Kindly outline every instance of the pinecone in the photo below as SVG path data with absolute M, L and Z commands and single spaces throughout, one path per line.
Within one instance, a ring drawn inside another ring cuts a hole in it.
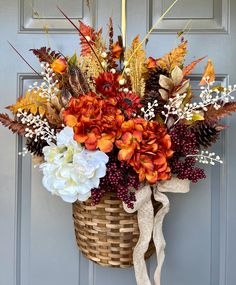
M 166 103 L 166 100 L 164 100 L 159 92 L 160 87 L 159 82 L 160 75 L 162 74 L 167 76 L 168 75 L 166 71 L 160 69 L 156 69 L 152 71 L 151 71 L 148 76 L 148 79 L 146 80 L 145 93 L 142 99 L 141 100 L 141 104 L 142 102 L 144 108 L 147 109 L 148 103 L 149 103 L 153 104 L 156 99 L 158 103 L 158 107 L 154 107 L 154 112 L 156 115 L 161 113 L 163 111 L 163 107 Z
M 219 137 L 219 134 L 222 129 L 223 129 L 221 126 L 217 125 L 215 121 L 205 120 L 201 120 L 203 121 L 198 121 L 190 127 L 196 136 L 197 142 L 198 147 L 204 146 L 202 147 L 207 148 L 211 146 L 212 144 L 216 142 Z
M 29 138 L 31 139 L 27 139 L 26 143 L 26 147 L 28 151 L 35 155 L 39 156 L 43 156 L 43 152 L 42 151 L 43 147 L 44 147 L 48 145 L 46 141 L 45 140 L 41 140 L 39 139 L 36 143 L 34 139 L 35 138 Z
M 145 90 L 147 93 L 151 91 L 156 91 L 157 93 L 160 88 L 159 81 L 160 75 L 163 75 L 168 76 L 168 73 L 165 71 L 160 69 L 156 69 L 150 72 L 148 77 L 146 81 L 146 90 Z
M 164 100 L 163 99 L 158 91 L 153 90 L 146 92 L 142 99 L 141 98 L 141 103 L 146 110 L 148 107 L 148 103 L 151 103 L 153 106 L 154 101 L 157 100 L 158 102 L 158 106 L 154 106 L 154 113 L 156 114 L 161 113 L 162 110 L 163 112 L 163 106 L 165 105 L 166 101 Z

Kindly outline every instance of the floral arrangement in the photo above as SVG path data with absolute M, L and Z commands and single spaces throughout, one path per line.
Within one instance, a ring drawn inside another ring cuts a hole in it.
M 199 164 L 208 164 L 223 163 L 219 156 L 207 150 L 219 139 L 220 132 L 226 127 L 219 121 L 236 110 L 236 103 L 232 95 L 236 90 L 236 85 L 223 87 L 216 84 L 214 66 L 209 58 L 199 84 L 202 92 L 196 95 L 192 88 L 189 76 L 199 62 L 203 61 L 205 56 L 185 65 L 188 43 L 180 32 L 180 44 L 161 58 L 148 57 L 145 52 L 144 45 L 154 26 L 143 40 L 138 35 L 129 46 L 125 46 L 125 0 L 122 0 L 122 36 L 118 36 L 118 41 L 114 40 L 113 22 L 111 18 L 108 25 L 109 37 L 103 40 L 102 29 L 98 31 L 80 21 L 78 27 L 58 8 L 79 33 L 81 47 L 79 56 L 75 53 L 71 56 L 65 56 L 59 51 L 54 51 L 47 47 L 31 50 L 40 62 L 42 70 L 40 74 L 28 64 L 39 77 L 39 81 L 30 86 L 25 95 L 19 98 L 16 103 L 6 108 L 12 113 L 12 117 L 5 113 L 0 114 L 0 122 L 13 132 L 25 138 L 25 147 L 20 155 L 29 153 L 33 155 L 43 173 L 43 185 L 51 193 L 59 196 L 66 202 L 86 201 L 90 198 L 91 203 L 96 206 L 104 195 L 111 192 L 123 202 L 123 210 L 129 213 L 138 212 L 139 239 L 136 245 L 124 245 L 133 249 L 133 264 L 138 285 L 151 285 L 143 257 L 149 246 L 149 241 L 153 238 L 157 255 L 157 268 L 154 275 L 155 284 L 160 285 L 161 268 L 164 261 L 165 242 L 162 231 L 163 220 L 169 209 L 169 199 L 163 192 L 185 193 L 189 191 L 189 181 L 195 182 L 206 177 L 204 171 Z M 156 214 L 153 208 L 152 198 L 163 205 Z M 135 241 L 133 230 L 126 227 L 122 230 L 128 234 Z M 158 24 L 178 0 L 176 0 L 157 22 Z M 92 259 L 94 252 L 91 248 L 92 254 L 87 256 L 98 263 L 100 257 Z M 108 229 L 117 228 L 113 223 Z M 105 252 L 113 251 L 108 246 Z M 117 256 L 117 250 L 110 256 Z M 90 232 L 91 221 L 87 224 Z M 95 233 L 100 234 L 97 227 Z M 121 219 L 122 215 L 114 219 Z M 85 240 L 90 240 L 86 235 Z
M 109 21 L 109 39 L 108 46 L 102 36 L 102 30 L 97 31 L 81 22 L 78 31 L 80 35 L 81 51 L 80 56 L 74 55 L 69 57 L 45 47 L 32 50 L 41 64 L 42 71 L 40 75 L 43 81 L 33 83 L 24 96 L 19 98 L 16 104 L 7 107 L 15 117 L 11 118 L 6 114 L 0 114 L 0 122 L 12 131 L 26 138 L 26 147 L 23 154 L 27 152 L 42 158 L 41 168 L 43 172 L 43 184 L 48 191 L 59 196 L 66 202 L 84 201 L 91 197 L 94 204 L 99 203 L 101 197 L 107 192 L 112 191 L 131 209 L 136 199 L 136 191 L 144 184 L 153 185 L 160 181 L 169 180 L 173 176 L 195 182 L 206 177 L 203 170 L 196 163 L 213 164 L 222 162 L 220 157 L 206 150 L 215 143 L 224 127 L 219 120 L 236 110 L 236 105 L 231 94 L 236 90 L 236 86 L 221 87 L 214 84 L 215 80 L 214 66 L 209 58 L 201 82 L 201 94 L 193 94 L 188 76 L 203 57 L 185 66 L 184 62 L 188 42 L 182 38 L 179 45 L 161 58 L 147 57 L 138 35 L 129 47 L 123 48 L 121 35 L 114 41 L 112 20 Z

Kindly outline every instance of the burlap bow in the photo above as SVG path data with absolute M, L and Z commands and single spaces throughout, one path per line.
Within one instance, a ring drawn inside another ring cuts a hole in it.
M 143 186 L 136 194 L 136 201 L 134 204 L 134 209 L 129 209 L 124 203 L 123 205 L 126 212 L 131 213 L 138 211 L 138 222 L 140 233 L 139 239 L 134 249 L 133 256 L 134 267 L 137 285 L 152 285 L 148 275 L 144 256 L 148 248 L 152 236 L 155 245 L 157 257 L 157 267 L 154 274 L 154 281 L 155 285 L 160 285 L 161 279 L 161 271 L 165 256 L 164 250 L 166 245 L 162 229 L 163 221 L 165 216 L 169 211 L 169 201 L 167 196 L 162 192 L 185 193 L 189 192 L 189 180 L 181 180 L 174 177 L 170 180 L 161 182 L 153 187 L 154 191 L 153 190 L 154 199 L 162 204 L 162 208 L 157 213 L 154 218 L 154 211 L 151 199 L 151 193 L 152 195 L 151 187 L 148 185 Z

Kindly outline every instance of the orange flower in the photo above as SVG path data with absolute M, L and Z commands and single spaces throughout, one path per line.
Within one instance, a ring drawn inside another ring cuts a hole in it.
M 123 51 L 123 49 L 119 44 L 119 42 L 115 42 L 117 43 L 113 44 L 112 53 L 113 59 L 117 60 L 121 58 L 120 57 Z
M 68 65 L 67 66 L 67 61 L 63 58 L 59 58 L 55 60 L 54 60 L 51 65 L 51 69 L 52 68 L 54 72 L 62 74 L 65 73 L 66 70 Z
M 214 66 L 211 60 L 212 59 L 208 59 L 208 62 L 205 68 L 203 76 L 199 84 L 200 85 L 206 85 L 206 78 L 209 83 L 216 81 L 215 80 L 215 73 Z
M 75 133 L 74 138 L 77 142 L 85 144 L 85 147 L 89 150 L 94 150 L 98 148 L 102 151 L 109 152 L 113 149 L 113 145 L 116 139 L 120 137 L 121 133 L 120 129 L 123 122 L 124 118 L 120 110 L 116 106 L 116 101 L 112 99 L 104 99 L 91 92 L 86 95 L 82 96 L 78 98 L 71 98 L 68 108 L 64 111 L 63 116 L 66 125 L 73 127 Z
M 149 122 L 142 118 L 135 118 L 123 123 L 121 127 L 122 134 L 121 139 L 116 141 L 116 145 L 120 150 L 117 158 L 120 160 L 126 161 L 132 165 L 134 169 L 139 175 L 140 183 L 146 179 L 150 184 L 154 184 L 160 180 L 166 180 L 170 178 L 170 168 L 168 164 L 167 159 L 172 156 L 173 152 L 171 149 L 171 140 L 164 125 L 161 125 L 157 122 Z

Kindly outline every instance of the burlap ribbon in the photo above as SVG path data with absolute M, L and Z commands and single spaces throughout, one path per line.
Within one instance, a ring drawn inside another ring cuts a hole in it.
M 161 182 L 153 187 L 154 191 L 153 190 L 154 199 L 162 204 L 162 208 L 157 213 L 154 218 L 154 211 L 151 199 L 152 192 L 150 186 L 148 185 L 143 186 L 136 194 L 136 201 L 134 205 L 134 209 L 129 209 L 124 203 L 123 205 L 126 212 L 131 213 L 138 211 L 138 222 L 140 233 L 139 239 L 134 249 L 133 256 L 134 267 L 137 285 L 152 285 L 148 275 L 144 255 L 148 248 L 152 236 L 156 247 L 157 263 L 157 267 L 154 276 L 154 281 L 155 285 L 160 285 L 161 279 L 161 271 L 165 256 L 165 245 L 166 245 L 162 229 L 163 221 L 165 216 L 169 211 L 169 201 L 167 196 L 162 192 L 185 193 L 189 191 L 189 180 L 181 180 L 174 177 L 170 180 Z

